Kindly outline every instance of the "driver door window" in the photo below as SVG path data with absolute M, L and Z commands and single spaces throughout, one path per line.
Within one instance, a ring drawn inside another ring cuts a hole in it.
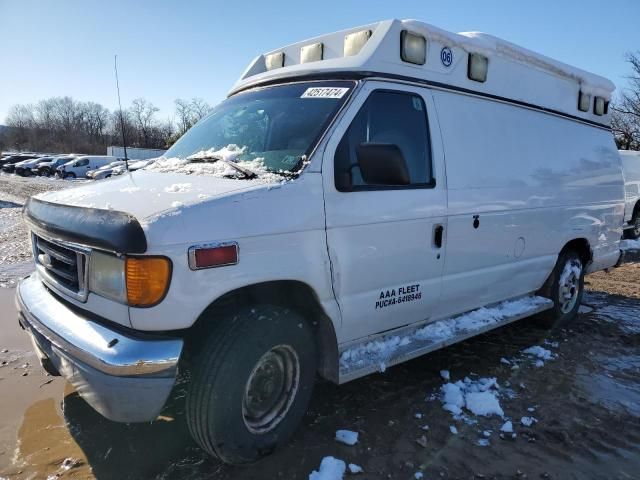
M 418 95 L 407 92 L 377 90 L 372 92 L 355 117 L 339 144 L 335 156 L 335 164 L 336 188 L 341 184 L 337 176 L 351 173 L 352 190 L 373 190 L 407 188 L 428 188 L 434 186 L 431 164 L 431 154 L 425 101 Z M 402 187 L 367 185 L 362 178 L 356 153 L 357 146 L 365 142 L 387 143 L 399 146 L 410 173 L 410 184 Z

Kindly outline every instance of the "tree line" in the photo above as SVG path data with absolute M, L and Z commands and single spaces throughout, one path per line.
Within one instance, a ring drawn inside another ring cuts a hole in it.
M 632 72 L 629 78 L 629 88 L 620 93 L 618 99 L 612 107 L 612 128 L 619 148 L 627 150 L 640 150 L 640 51 L 628 54 L 627 60 L 631 67 Z
M 0 149 L 13 149 L 21 151 L 58 152 L 70 152 L 104 154 L 108 145 L 122 145 L 122 130 L 124 129 L 127 145 L 133 147 L 166 149 L 194 124 L 211 111 L 211 106 L 201 98 L 183 99 L 175 99 L 175 120 L 161 120 L 157 118 L 158 108 L 144 98 L 134 99 L 129 107 L 123 110 L 121 119 L 119 110 L 111 111 L 99 103 L 79 101 L 67 96 L 47 98 L 34 104 L 16 104 L 11 107 L 7 115 L 5 123 L 7 128 L 0 132 Z

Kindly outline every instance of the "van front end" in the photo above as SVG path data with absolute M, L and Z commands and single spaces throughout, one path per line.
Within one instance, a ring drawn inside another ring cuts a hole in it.
M 121 422 L 141 422 L 154 420 L 163 407 L 174 385 L 184 340 L 176 336 L 136 331 L 130 327 L 129 306 L 133 300 L 140 305 L 157 303 L 165 294 L 170 282 L 170 259 L 142 254 L 147 250 L 145 233 L 135 218 L 122 212 L 70 206 L 31 198 L 25 207 L 24 216 L 31 232 L 31 239 L 36 271 L 17 287 L 16 300 L 20 324 L 30 335 L 43 367 L 50 373 L 64 376 L 91 406 L 108 419 Z M 150 270 L 156 285 L 163 288 L 146 289 L 147 298 L 134 298 L 136 294 L 132 289 L 140 286 L 145 277 L 139 266 L 148 266 L 149 262 L 165 265 L 164 269 Z M 130 252 L 134 255 L 125 255 L 117 252 Z M 130 275 L 136 275 L 135 283 Z
M 154 420 L 161 411 L 175 383 L 183 342 L 181 338 L 159 338 L 132 334 L 110 326 L 62 301 L 47 288 L 36 273 L 19 284 L 16 297 L 20 325 L 30 334 L 35 349 L 43 366 L 49 373 L 62 375 L 93 408 L 110 420 L 121 422 L 144 422 Z

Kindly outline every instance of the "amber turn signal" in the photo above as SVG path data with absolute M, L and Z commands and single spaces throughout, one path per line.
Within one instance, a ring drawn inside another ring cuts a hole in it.
M 127 257 L 125 266 L 127 299 L 129 305 L 136 307 L 149 307 L 157 304 L 163 299 L 169 287 L 171 274 L 171 262 L 168 258 L 162 257 Z

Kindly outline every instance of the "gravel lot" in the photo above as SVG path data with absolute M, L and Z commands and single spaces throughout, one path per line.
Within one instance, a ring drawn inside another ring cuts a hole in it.
M 631 263 L 609 273 L 589 275 L 582 312 L 569 329 L 550 332 L 538 328 L 533 320 L 525 320 L 340 387 L 324 382 L 318 382 L 309 413 L 289 445 L 257 464 L 243 468 L 229 468 L 205 456 L 190 440 L 184 420 L 184 393 L 179 386 L 162 416 L 152 424 L 126 425 L 112 423 L 96 413 L 60 378 L 47 377 L 36 362 L 26 335 L 17 328 L 12 288 L 0 289 L 0 351 L 0 478 L 22 478 L 306 479 L 327 455 L 360 465 L 365 473 L 345 476 L 366 479 L 414 479 L 418 471 L 426 478 L 494 478 L 621 479 L 640 478 L 640 263 Z M 49 188 L 63 188 L 71 183 L 0 176 L 0 283 L 10 287 L 15 280 L 14 266 L 23 264 L 30 256 L 18 215 L 25 196 Z M 464 379 L 495 378 L 499 387 L 496 392 L 505 417 L 473 415 L 458 420 L 442 408 L 443 369 L 450 372 L 451 382 Z M 348 447 L 333 440 L 338 428 L 359 432 L 359 443 Z M 549 350 L 552 358 L 540 364 L 522 351 L 536 345 Z M 512 421 L 515 436 L 500 430 L 508 420 Z M 527 427 L 522 422 L 523 416 L 537 419 Z

